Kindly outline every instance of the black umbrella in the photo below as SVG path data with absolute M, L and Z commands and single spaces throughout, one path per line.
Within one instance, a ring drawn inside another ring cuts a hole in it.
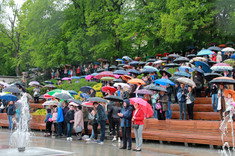
M 5 92 L 17 93 L 21 93 L 21 90 L 16 87 L 10 86 L 2 90 Z
M 113 74 L 122 75 L 129 75 L 129 73 L 127 71 L 123 70 L 117 70 L 113 72 Z
M 179 55 L 175 54 L 171 54 L 167 56 L 169 57 L 167 58 L 176 58 L 181 57 Z
M 178 83 L 177 79 L 182 77 L 178 76 L 174 76 L 169 78 L 169 79 L 175 83 Z
M 168 60 L 170 58 L 166 57 L 162 57 L 161 60 Z
M 212 66 L 217 63 L 219 62 L 213 61 L 208 61 L 208 65 Z
M 197 56 L 194 54 L 190 54 L 186 56 L 188 57 L 187 58 L 191 59 Z
M 234 43 L 232 42 L 227 42 L 226 45 L 234 45 Z
M 220 83 L 227 84 L 235 84 L 235 80 L 231 78 L 227 77 L 219 77 L 217 78 L 216 78 L 209 82 L 211 85 L 211 83 L 215 83 L 220 84 Z
M 157 60 L 155 59 L 150 59 L 146 62 L 155 62 Z
M 204 76 L 207 81 L 210 81 L 217 77 L 222 77 L 222 75 L 217 73 L 205 73 Z
M 60 99 L 67 100 L 71 99 L 73 98 L 69 95 L 65 93 L 56 93 L 54 94 L 53 95 L 53 96 Z
M 85 87 L 81 87 L 80 90 L 81 91 L 84 93 L 86 93 L 90 91 L 91 89 L 95 90 L 91 87 L 89 86 L 83 86 Z
M 211 46 L 213 47 L 209 47 L 208 49 L 214 51 L 221 51 L 222 49 L 221 48 L 216 46 Z
M 60 77 L 56 77 L 55 80 L 61 80 L 61 78 Z
M 179 65 L 181 64 L 171 63 L 169 64 L 167 64 L 163 67 L 173 68 L 181 66 Z
M 116 83 L 122 83 L 124 81 L 121 79 L 114 79 L 113 82 Z
M 134 61 L 127 63 L 132 66 L 136 66 L 140 63 L 137 61 Z
M 122 67 L 127 64 L 118 64 L 118 67 Z
M 44 83 L 49 84 L 55 84 L 51 81 L 44 81 Z
M 160 69 L 160 70 L 159 72 L 162 76 L 164 72 L 169 76 L 167 77 L 171 77 L 172 76 L 170 72 L 166 71 L 167 70 Z
M 144 88 L 149 90 L 158 91 L 162 91 L 166 92 L 168 91 L 164 88 L 156 85 L 151 84 L 149 85 L 148 85 L 145 87 Z
M 110 95 L 109 95 L 104 98 L 111 101 L 115 101 L 122 102 L 123 100 L 124 99 L 118 96 Z
M 188 62 L 189 62 L 189 59 L 184 57 L 178 57 L 180 58 L 176 58 L 173 62 L 175 63 Z
M 82 101 L 74 99 L 68 99 L 68 100 L 80 105 L 82 105 Z
M 140 72 L 134 69 L 131 69 L 127 71 L 132 74 L 139 75 L 140 73 Z
M 105 71 L 104 69 L 101 69 L 97 70 L 97 74 L 98 73 Z
M 116 69 L 118 67 L 114 65 L 113 65 L 108 68 L 112 69 Z
M 141 66 L 143 66 L 147 63 L 145 62 L 139 62 L 140 67 Z
M 105 102 L 106 104 L 107 100 L 104 99 L 99 97 L 91 97 L 86 100 L 97 102 Z

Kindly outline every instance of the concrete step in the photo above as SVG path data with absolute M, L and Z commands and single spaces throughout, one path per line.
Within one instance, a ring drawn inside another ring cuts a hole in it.
M 211 120 L 209 121 L 213 120 L 217 121 L 221 119 L 220 118 L 219 112 L 194 112 L 194 120 Z M 172 111 L 172 119 L 180 119 L 180 112 L 178 111 Z M 187 120 L 188 118 L 188 113 L 187 115 Z
M 194 104 L 194 108 L 193 111 L 196 112 L 213 112 L 212 104 Z M 179 104 L 171 104 L 171 110 L 174 111 L 179 111 Z

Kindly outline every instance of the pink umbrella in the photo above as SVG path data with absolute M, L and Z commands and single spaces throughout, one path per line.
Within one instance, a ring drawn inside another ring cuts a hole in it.
M 122 76 L 120 75 L 114 75 L 116 79 L 120 78 Z
M 89 107 L 93 107 L 93 103 L 91 102 L 83 102 L 83 106 Z
M 108 71 L 105 71 L 100 73 L 94 78 L 99 79 L 101 79 L 103 77 L 114 77 L 115 79 L 115 77 L 112 72 Z
M 72 79 L 68 77 L 64 77 L 64 78 L 61 79 L 63 80 L 72 80 Z
M 129 99 L 131 104 L 134 105 L 135 103 L 139 103 L 138 104 L 143 106 L 139 108 L 142 109 L 144 111 L 145 115 L 145 117 L 149 118 L 153 116 L 153 110 L 150 104 L 144 100 L 140 98 L 131 98 Z
M 43 98 L 46 99 L 52 99 L 53 97 L 47 93 L 43 95 Z
M 95 77 L 92 75 L 88 75 L 84 78 L 87 80 L 91 80 L 91 78 Z
M 231 67 L 229 64 L 225 63 L 218 63 L 212 66 L 227 66 Z

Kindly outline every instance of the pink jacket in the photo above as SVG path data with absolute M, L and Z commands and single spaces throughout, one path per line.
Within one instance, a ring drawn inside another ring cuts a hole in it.
M 52 120 L 55 124 L 57 121 L 57 112 L 54 112 L 52 115 Z
M 74 117 L 74 128 L 79 127 L 77 126 L 82 126 L 82 129 L 84 129 L 83 115 L 83 112 L 80 110 L 79 110 L 75 112 Z

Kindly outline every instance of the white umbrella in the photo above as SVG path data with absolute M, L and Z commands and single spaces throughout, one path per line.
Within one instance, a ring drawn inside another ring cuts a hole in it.
M 58 105 L 58 102 L 56 101 L 49 100 L 51 101 L 47 101 L 42 104 L 43 106 L 50 105 Z
M 176 79 L 179 83 L 188 84 L 186 85 L 192 86 L 196 86 L 195 82 L 192 80 L 188 78 L 181 77 L 177 79 Z
M 31 86 L 36 85 L 40 85 L 40 83 L 36 81 L 33 81 L 28 84 Z
M 157 61 L 156 61 L 152 64 L 160 64 L 167 61 L 163 60 L 159 60 Z
M 127 84 L 125 83 L 116 83 L 115 82 L 114 87 L 118 87 L 119 85 L 123 88 L 126 87 L 130 88 L 131 87 Z
M 227 48 L 222 49 L 222 51 L 227 52 L 231 52 L 235 51 L 235 49 L 230 47 L 225 47 Z
M 7 86 L 5 87 L 11 86 L 9 84 L 4 82 L 0 82 L 0 85 Z

